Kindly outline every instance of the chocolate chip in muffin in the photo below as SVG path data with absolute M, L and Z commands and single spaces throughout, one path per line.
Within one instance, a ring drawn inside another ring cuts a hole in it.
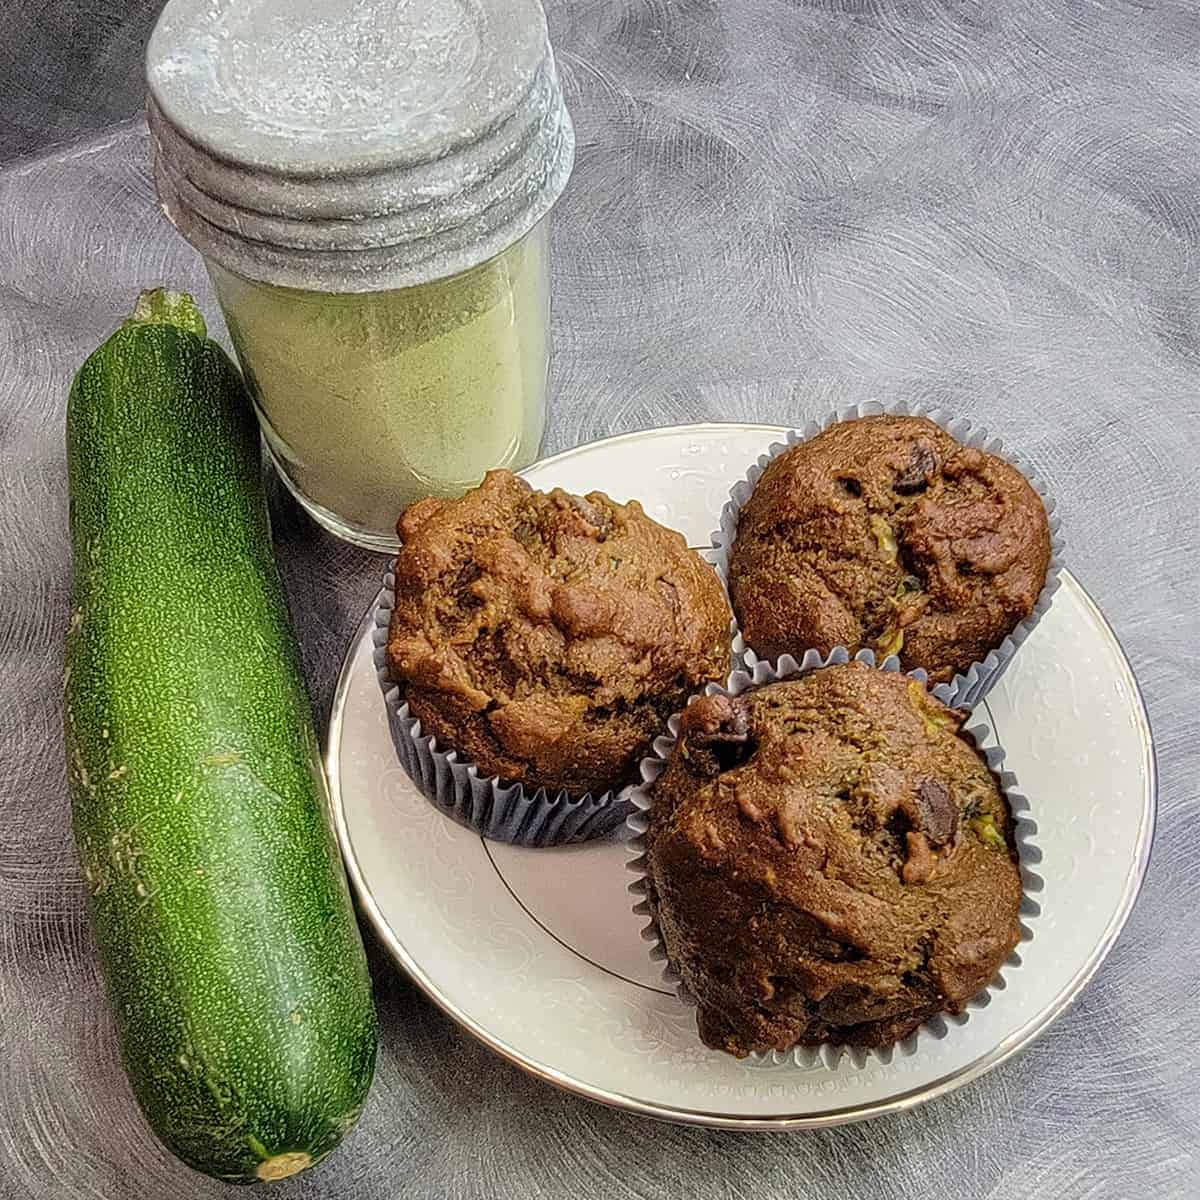
M 403 544 L 395 562 L 396 594 L 387 647 L 390 672 L 413 713 L 444 748 L 457 750 L 487 774 L 554 792 L 601 793 L 629 780 L 653 739 L 690 696 L 728 671 L 730 611 L 716 574 L 677 534 L 648 518 L 637 503 L 618 504 L 599 492 L 580 497 L 558 490 L 542 494 L 508 471 L 496 471 L 460 500 L 426 499 L 408 508 L 397 526 Z
M 705 1043 L 738 1056 L 824 1042 L 884 1046 L 902 1038 L 938 1012 L 957 1012 L 988 983 L 1018 941 L 1021 886 L 1010 812 L 994 775 L 960 727 L 965 714 L 945 707 L 906 677 L 850 662 L 752 689 L 734 698 L 719 695 L 696 700 L 684 711 L 678 743 L 655 785 L 646 842 L 647 896 L 670 958 L 698 1003 L 698 1028 Z M 732 762 L 721 756 L 736 747 Z
M 1040 497 L 1018 470 L 996 456 L 961 445 L 935 423 L 920 417 L 874 416 L 839 423 L 771 460 L 741 512 L 729 567 L 731 596 L 746 642 L 768 660 L 814 648 L 827 653 L 837 645 L 898 655 L 905 669 L 924 667 L 934 682 L 948 681 L 985 657 L 1031 612 L 1044 585 L 1050 558 L 1050 528 Z
M 750 734 L 748 717 L 744 707 L 738 699 L 720 693 L 700 698 L 689 705 L 683 716 L 680 734 L 682 753 L 689 756 L 695 770 L 701 774 L 715 775 L 741 764 L 753 753 L 754 747 Z
M 938 467 L 938 459 L 933 449 L 928 443 L 921 441 L 913 444 L 906 469 L 897 477 L 892 488 L 898 495 L 909 496 L 926 490 Z

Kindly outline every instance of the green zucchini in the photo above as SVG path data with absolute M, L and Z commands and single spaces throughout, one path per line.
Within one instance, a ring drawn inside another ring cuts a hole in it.
M 74 829 L 125 1066 L 141 1108 L 158 1137 L 189 1166 L 230 1182 L 284 1178 L 322 1159 L 355 1123 L 370 1085 L 376 1052 L 375 1017 L 363 948 L 333 836 L 310 705 L 272 551 L 255 420 L 239 376 L 186 295 L 144 292 L 131 318 L 85 361 L 70 392 L 67 429 L 74 604 L 65 651 L 65 733 Z

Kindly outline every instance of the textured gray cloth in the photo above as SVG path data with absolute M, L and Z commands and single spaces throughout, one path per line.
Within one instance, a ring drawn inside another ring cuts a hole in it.
M 793 422 L 872 395 L 938 398 L 1021 447 L 1059 495 L 1075 571 L 1113 620 L 1144 686 L 1158 741 L 1163 806 L 1150 877 L 1124 936 L 1080 1003 L 1029 1052 L 960 1092 L 902 1116 L 818 1134 L 744 1135 L 661 1126 L 583 1102 L 526 1077 L 462 1035 L 376 953 L 374 967 L 384 1037 L 376 1086 L 360 1127 L 329 1163 L 272 1194 L 361 1200 L 412 1198 L 886 1197 L 1099 1200 L 1200 1195 L 1200 1095 L 1193 1060 L 1200 1032 L 1197 834 L 1200 720 L 1191 659 L 1197 634 L 1196 456 L 1200 453 L 1200 18 L 1194 3 L 882 0 L 813 3 L 596 0 L 552 7 L 552 30 L 580 145 L 575 176 L 556 214 L 552 451 L 614 431 L 706 418 Z M 128 310 L 140 285 L 163 281 L 194 288 L 213 312 L 199 264 L 155 211 L 143 129 L 133 126 L 0 170 L 0 1002 L 0 1197 L 44 1200 L 216 1197 L 224 1188 L 190 1173 L 157 1147 L 141 1122 L 118 1063 L 69 832 L 60 731 L 61 634 L 69 611 L 62 407 L 72 371 Z M 66 6 L 7 0 L 1 65 L 3 154 L 87 125 L 103 92 L 101 115 L 132 111 L 146 5 L 128 4 L 132 23 Z M 380 575 L 381 559 L 332 544 L 277 495 L 276 536 L 320 717 L 325 718 L 340 657 Z
M 144 90 L 143 49 L 151 28 L 165 0 L 4 0 L 0 5 L 0 162 L 37 151 L 133 116 L 142 108 Z

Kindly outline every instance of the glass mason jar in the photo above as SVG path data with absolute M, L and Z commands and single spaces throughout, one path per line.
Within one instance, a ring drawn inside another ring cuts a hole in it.
M 246 279 L 210 261 L 209 272 L 273 462 L 293 494 L 326 527 L 356 543 L 386 550 L 395 544 L 394 526 L 401 509 L 424 495 L 461 495 L 493 467 L 523 468 L 536 458 L 545 425 L 548 336 L 547 219 L 493 259 L 448 278 L 398 289 L 361 293 L 329 293 L 280 287 Z
M 393 549 L 399 512 L 421 496 L 461 494 L 493 467 L 521 468 L 536 458 L 545 423 L 548 356 L 548 213 L 570 174 L 574 145 L 538 0 L 416 0 L 410 5 L 363 5 L 355 0 L 317 0 L 300 10 L 286 0 L 169 0 L 148 49 L 149 119 L 154 140 L 156 185 L 166 214 L 201 252 L 256 408 L 268 452 L 284 482 L 316 520 L 347 540 L 376 549 Z

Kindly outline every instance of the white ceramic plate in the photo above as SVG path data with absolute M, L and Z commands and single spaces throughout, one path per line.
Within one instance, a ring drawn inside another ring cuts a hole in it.
M 1076 997 L 1107 954 L 1131 910 L 1147 864 L 1156 809 L 1152 738 L 1133 674 L 1109 626 L 1079 584 L 1067 573 L 1051 608 L 987 702 L 988 715 L 1038 824 L 1042 910 L 1008 987 L 939 1040 L 921 1037 L 916 1053 L 862 1066 L 737 1061 L 700 1045 L 690 1011 L 670 991 L 649 956 L 627 890 L 626 847 L 618 842 L 539 850 L 486 842 L 431 807 L 395 760 L 372 660 L 368 614 L 343 667 L 331 721 L 328 760 L 337 836 L 363 910 L 384 945 L 433 1001 L 488 1046 L 536 1075 L 588 1097 L 647 1115 L 699 1124 L 748 1128 L 797 1128 L 842 1123 L 913 1105 L 972 1080 L 1031 1042 Z M 641 499 L 649 515 L 683 532 L 693 546 L 707 546 L 730 486 L 783 430 L 767 426 L 699 425 L 650 431 L 601 441 L 545 460 L 524 473 L 534 485 Z

